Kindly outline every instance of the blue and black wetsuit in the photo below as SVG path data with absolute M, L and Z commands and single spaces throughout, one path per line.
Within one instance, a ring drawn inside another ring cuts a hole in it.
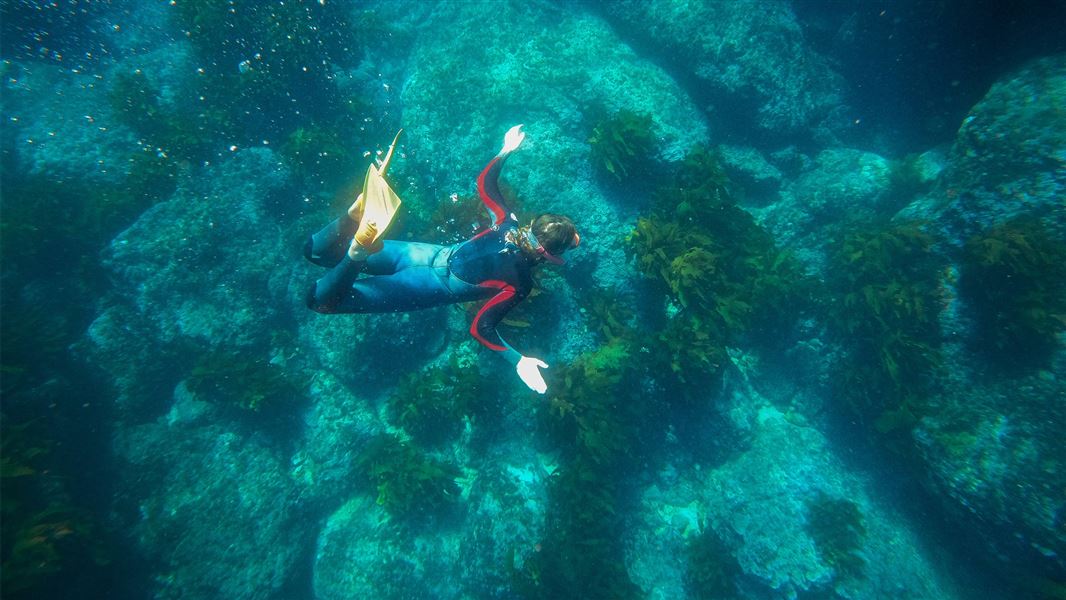
M 309 308 L 322 313 L 364 313 L 403 312 L 468 301 L 487 299 L 473 320 L 469 331 L 483 345 L 502 354 L 513 365 L 522 357 L 500 337 L 495 329 L 506 313 L 525 298 L 533 287 L 532 268 L 540 259 L 528 255 L 513 242 L 519 225 L 515 216 L 506 209 L 497 180 L 509 153 L 501 151 L 480 173 L 477 184 L 479 197 L 493 216 L 493 225 L 464 242 L 449 246 L 424 243 L 385 240 L 382 250 L 369 256 L 366 260 L 354 261 L 346 252 L 358 225 L 345 215 L 310 237 L 304 252 L 309 260 L 332 269 L 310 288 L 307 299 Z M 372 277 L 357 278 L 364 271 Z

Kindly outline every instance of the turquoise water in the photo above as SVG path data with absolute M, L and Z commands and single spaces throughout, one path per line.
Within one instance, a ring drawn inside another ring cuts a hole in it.
M 1062 598 L 1066 593 L 1066 349 L 1066 59 L 1062 7 L 1035 2 L 1008 9 L 986 3 L 684 2 L 677 0 L 597 2 L 175 2 L 4 2 L 2 8 L 0 364 L 1 592 L 9 598 L 746 598 Z M 482 301 L 406 313 L 324 315 L 307 309 L 306 290 L 328 271 L 304 258 L 306 237 L 344 214 L 398 130 L 404 129 L 386 177 L 404 203 L 386 239 L 455 245 L 488 227 L 477 178 L 518 123 L 527 136 L 500 175 L 501 195 L 523 225 L 545 211 L 571 216 L 582 238 L 563 265 L 538 265 L 533 291 L 497 326 L 514 350 L 545 362 L 546 394 L 529 389 L 509 362 L 469 334 Z

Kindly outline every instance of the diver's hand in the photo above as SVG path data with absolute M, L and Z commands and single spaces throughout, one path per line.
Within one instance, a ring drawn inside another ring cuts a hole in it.
M 535 358 L 523 356 L 518 362 L 516 366 L 516 370 L 519 376 L 526 385 L 531 389 L 541 394 L 545 393 L 547 385 L 538 368 L 548 368 L 547 364 L 540 360 Z
M 525 133 L 519 130 L 523 125 L 520 124 L 513 127 L 506 133 L 503 147 L 501 150 L 500 154 L 508 153 L 518 148 L 525 138 Z

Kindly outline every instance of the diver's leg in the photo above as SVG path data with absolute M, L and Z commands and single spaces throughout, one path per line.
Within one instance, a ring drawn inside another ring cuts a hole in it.
M 382 250 L 368 257 L 365 273 L 373 275 L 390 275 L 410 266 L 431 265 L 434 259 L 444 247 L 436 244 L 390 240 L 384 240 Z
M 336 265 L 322 277 L 312 284 L 306 295 L 306 302 L 308 307 L 317 312 L 327 314 L 339 312 L 352 312 L 339 310 L 338 306 L 346 294 L 350 293 L 353 284 L 367 264 L 365 260 L 353 260 L 345 251 Z
M 341 313 L 370 313 L 403 312 L 421 309 L 457 302 L 463 299 L 454 295 L 440 279 L 439 271 L 428 265 L 408 266 L 390 275 L 373 276 L 354 281 L 346 292 L 340 295 L 331 311 Z
M 347 216 L 339 217 L 307 240 L 304 250 L 305 256 L 309 261 L 321 266 L 332 267 L 338 264 L 357 232 L 363 215 L 365 202 L 361 192 L 347 211 Z
M 333 267 L 339 264 L 346 253 L 359 224 L 346 215 L 338 218 L 316 233 L 309 237 L 305 245 L 305 257 L 314 264 L 326 267 Z
M 353 241 L 354 252 L 350 251 L 342 255 L 330 271 L 311 286 L 306 297 L 308 307 L 320 313 L 353 312 L 379 312 L 379 310 L 359 307 L 381 307 L 387 304 L 389 298 L 400 297 L 398 290 L 390 289 L 396 284 L 383 284 L 389 291 L 383 291 L 373 286 L 361 288 L 353 295 L 352 287 L 361 272 L 377 276 L 388 276 L 410 268 L 431 268 L 434 259 L 444 247 L 433 244 L 387 240 L 381 244 L 381 251 L 366 256 Z M 359 301 L 360 294 L 365 292 L 371 295 L 363 301 Z M 386 308 L 380 312 L 388 312 L 393 309 Z M 401 278 L 396 281 L 406 280 Z
M 384 242 L 382 250 L 358 262 L 350 254 L 325 277 L 317 282 L 308 295 L 308 304 L 313 310 L 326 313 L 366 313 L 407 311 L 451 302 L 448 288 L 440 280 L 441 269 L 434 266 L 434 261 L 445 247 L 433 244 L 389 240 Z M 358 280 L 355 278 L 364 270 L 374 276 Z M 356 263 L 364 266 L 345 268 L 347 263 Z

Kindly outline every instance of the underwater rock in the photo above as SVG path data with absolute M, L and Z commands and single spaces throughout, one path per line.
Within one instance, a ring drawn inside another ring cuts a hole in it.
M 917 533 L 901 516 L 872 502 L 857 479 L 846 474 L 827 451 L 824 439 L 812 429 L 789 424 L 781 414 L 771 409 L 760 414 L 761 423 L 755 443 L 747 454 L 711 473 L 697 493 L 705 526 L 726 542 L 743 573 L 738 583 L 744 597 L 759 598 L 770 592 L 787 598 L 806 591 L 833 590 L 844 598 L 953 598 L 939 585 L 933 561 L 922 552 Z M 834 548 L 830 551 L 845 553 L 846 561 L 820 546 L 822 533 L 812 530 L 809 512 L 822 497 L 853 501 L 862 517 L 860 530 L 865 532 L 853 548 Z M 656 505 L 653 497 L 646 500 Z
M 301 302 L 308 286 L 326 271 L 320 267 L 299 265 L 293 271 L 290 297 L 299 300 L 293 308 L 300 315 L 298 336 L 301 352 L 314 358 L 315 363 L 354 390 L 360 390 L 362 397 L 371 397 L 416 366 L 434 359 L 453 341 L 469 337 L 465 312 L 451 307 L 442 307 L 405 313 L 342 315 L 320 315 L 309 311 Z
M 956 333 L 953 342 L 944 346 L 944 376 L 933 396 L 924 400 L 923 415 L 913 431 L 917 461 L 925 484 L 966 537 L 975 553 L 998 564 L 1017 581 L 1028 581 L 1035 577 L 1056 577 L 1066 571 L 1066 533 L 1063 529 L 1063 516 L 1066 512 L 1066 459 L 1061 442 L 1066 435 L 1066 378 L 1066 352 L 1061 341 L 1046 365 L 1022 368 L 991 364 L 959 335 L 974 327 L 960 302 L 954 298 L 942 317 L 942 328 Z
M 723 166 L 729 175 L 731 180 L 744 190 L 744 197 L 740 199 L 742 203 L 752 203 L 760 205 L 772 200 L 782 184 L 783 176 L 779 169 L 772 164 L 754 147 L 723 144 L 718 148 Z
M 263 373 L 282 374 L 293 383 L 277 390 L 285 403 L 301 401 L 300 370 L 284 371 L 273 363 L 293 352 L 278 324 L 290 305 L 275 281 L 277 271 L 288 272 L 294 257 L 273 214 L 286 187 L 286 174 L 268 148 L 235 151 L 217 164 L 204 167 L 197 178 L 183 178 L 173 196 L 151 207 L 103 251 L 103 263 L 115 285 L 80 346 L 88 360 L 108 377 L 114 390 L 114 454 L 122 463 L 114 512 L 141 552 L 152 559 L 159 597 L 224 598 L 275 598 L 299 563 L 309 538 L 289 469 L 290 459 L 279 450 L 277 430 L 300 431 L 287 425 L 297 405 L 269 407 L 277 424 L 259 414 L 239 422 L 235 417 L 245 399 L 222 396 L 246 385 L 274 385 L 281 380 L 264 379 Z M 204 356 L 213 357 L 212 374 L 226 381 L 226 369 L 233 368 L 233 378 L 251 376 L 257 380 L 194 387 Z
M 955 356 L 950 360 L 954 374 L 939 396 L 931 400 L 932 414 L 921 419 L 914 433 L 918 454 L 926 472 L 926 484 L 943 502 L 948 512 L 964 530 L 966 537 L 984 546 L 983 554 L 1023 573 L 1054 578 L 1066 571 L 1066 533 L 1063 529 L 1066 500 L 1061 492 L 1066 486 L 1066 457 L 1062 452 L 1066 411 L 1062 401 L 1066 394 L 1066 381 L 1060 375 L 1066 371 L 1066 352 L 1060 352 L 1051 368 L 1020 377 L 990 380 Z
M 666 479 L 643 490 L 636 526 L 631 534 L 631 574 L 651 597 L 682 597 L 682 589 L 703 598 L 691 588 L 693 580 L 714 584 L 714 597 L 763 598 L 794 598 L 823 593 L 845 598 L 910 598 L 915 599 L 956 598 L 942 582 L 934 557 L 927 555 L 914 525 L 890 505 L 874 501 L 878 494 L 863 477 L 850 472 L 835 456 L 826 438 L 797 415 L 783 414 L 734 377 L 731 406 L 720 408 L 749 439 L 749 446 L 718 467 L 682 469 L 675 481 Z M 708 534 L 718 539 L 715 552 L 689 552 L 696 540 Z M 711 571 L 694 577 L 693 569 Z
M 1025 572 L 1052 577 L 1066 573 L 1066 531 L 1062 528 L 1066 506 L 1066 459 L 1061 448 L 1066 432 L 1066 379 L 1066 350 L 1055 317 L 1059 281 L 1040 281 L 1054 270 L 1043 265 L 1066 240 L 1066 110 L 1066 54 L 1037 60 L 997 81 L 963 121 L 938 188 L 911 208 L 929 218 L 947 245 L 959 248 L 958 266 L 945 287 L 951 294 L 941 315 L 941 329 L 950 335 L 944 350 L 944 378 L 913 433 L 928 489 L 943 500 L 947 511 L 988 559 Z M 988 249 L 985 284 L 1001 288 L 967 293 L 961 288 L 974 264 L 970 251 Z M 975 248 L 972 243 L 980 238 L 985 244 Z M 1036 256 L 1015 256 L 1025 250 Z
M 315 597 L 322 600 L 356 598 L 430 598 L 509 597 L 512 570 L 521 567 L 522 558 L 541 550 L 534 545 L 540 537 L 544 516 L 547 472 L 534 461 L 528 468 L 495 465 L 479 473 L 468 472 L 461 480 L 462 496 L 448 514 L 422 522 L 426 515 L 416 516 L 414 520 L 398 520 L 375 501 L 372 490 L 353 497 L 328 517 L 319 535 L 314 564 L 313 584 Z M 510 462 L 530 451 L 515 447 L 501 453 Z
M 891 186 L 892 169 L 888 160 L 874 153 L 845 148 L 834 148 L 820 152 L 809 168 L 784 187 L 778 201 L 764 208 L 751 208 L 758 221 L 772 232 L 779 244 L 809 251 L 819 247 L 827 241 L 822 229 L 826 225 L 853 219 L 868 219 L 885 210 Z
M 302 437 L 290 460 L 290 475 L 300 490 L 303 497 L 320 505 L 336 506 L 346 499 L 354 488 L 355 458 L 364 443 L 383 428 L 373 407 L 368 404 L 365 397 L 354 395 L 351 389 L 325 369 L 316 371 L 309 387 L 309 408 L 303 416 L 303 428 Z
M 40 175 L 57 182 L 74 181 L 113 184 L 122 182 L 131 167 L 131 156 L 140 150 L 132 133 L 115 119 L 109 104 L 108 91 L 98 73 L 37 62 L 24 62 L 5 58 L 3 62 L 2 109 L 4 116 L 3 143 L 5 155 L 5 168 L 15 165 L 22 174 Z
M 276 598 L 289 579 L 299 569 L 313 522 L 303 517 L 299 501 L 282 462 L 274 449 L 216 426 L 188 427 L 179 422 L 169 426 L 162 421 L 120 430 L 115 441 L 116 454 L 123 460 L 124 468 L 118 471 L 116 517 L 142 553 L 153 562 L 156 598 L 182 598 L 205 599 L 221 597 L 245 600 Z
M 821 152 L 816 158 L 814 169 L 800 176 L 788 191 L 789 196 L 818 222 L 832 221 L 869 215 L 878 210 L 889 186 L 890 168 L 887 160 L 874 153 L 844 148 L 836 148 Z
M 944 171 L 947 166 L 948 157 L 946 155 L 946 148 L 939 148 L 939 147 L 921 153 L 915 157 L 913 164 L 915 174 L 920 185 L 930 185 L 936 183 Z
M 960 126 L 939 193 L 945 225 L 949 226 L 955 241 L 961 242 L 980 230 L 1022 214 L 1035 214 L 1043 218 L 1059 239 L 1066 239 L 1066 205 L 1062 202 L 1066 191 L 1066 97 L 1066 55 L 1057 55 L 1035 61 L 998 81 L 972 109 Z
M 641 58 L 613 34 L 608 25 L 595 16 L 558 8 L 546 2 L 502 2 L 498 3 L 442 3 L 434 14 L 434 27 L 422 34 L 412 55 L 409 79 L 402 94 L 410 151 L 434 173 L 433 179 L 442 187 L 470 187 L 471 178 L 499 148 L 503 132 L 513 124 L 524 123 L 529 137 L 512 163 L 525 163 L 519 168 L 509 167 L 505 175 L 522 196 L 539 199 L 539 208 L 562 210 L 586 190 L 572 188 L 589 180 L 586 141 L 597 109 L 611 115 L 623 109 L 652 116 L 653 128 L 664 143 L 663 156 L 677 159 L 691 146 L 708 138 L 697 110 L 665 72 Z M 489 72 L 481 72 L 468 68 L 476 62 L 495 65 Z M 554 23 L 550 29 L 537 26 L 548 19 Z
M 615 0 L 604 4 L 601 10 L 622 32 L 623 37 L 631 37 L 644 43 L 646 55 L 664 65 L 688 83 L 689 91 L 699 102 L 712 121 L 741 135 L 761 134 L 765 136 L 809 135 L 809 130 L 817 129 L 841 103 L 840 93 L 845 87 L 844 81 L 829 65 L 827 61 L 808 47 L 802 30 L 788 3 L 783 1 L 748 0 L 741 2 L 692 2 Z
M 283 303 L 264 301 L 263 293 L 269 291 L 269 278 L 278 265 L 291 264 L 280 230 L 268 212 L 286 184 L 286 174 L 270 149 L 261 148 L 243 150 L 195 178 L 184 179 L 172 199 L 151 207 L 137 222 L 114 239 L 103 260 L 119 279 L 118 293 L 127 295 L 140 312 L 151 314 L 159 332 L 158 341 L 169 342 L 182 336 L 198 338 L 210 343 L 229 342 L 241 345 L 250 343 Z
M 271 283 L 276 271 L 287 272 L 293 262 L 279 227 L 268 212 L 286 185 L 286 176 L 270 149 L 241 150 L 220 164 L 208 168 L 199 177 L 183 179 L 173 197 L 148 209 L 135 223 L 116 237 L 104 252 L 103 262 L 115 281 L 115 302 L 109 302 L 89 329 L 87 342 L 90 359 L 114 378 L 121 410 L 167 410 L 163 405 L 171 393 L 147 390 L 138 386 L 138 381 L 175 385 L 182 376 L 180 366 L 208 349 L 249 350 L 262 353 L 264 360 L 269 359 L 273 324 L 288 305 L 287 298 L 279 297 Z
M 321 600 L 356 598 L 462 598 L 461 578 L 462 561 L 458 530 L 440 531 L 416 540 L 405 534 L 404 529 L 390 523 L 386 511 L 375 503 L 372 496 L 359 496 L 351 499 L 328 517 L 320 533 L 315 556 L 313 581 L 314 597 Z

